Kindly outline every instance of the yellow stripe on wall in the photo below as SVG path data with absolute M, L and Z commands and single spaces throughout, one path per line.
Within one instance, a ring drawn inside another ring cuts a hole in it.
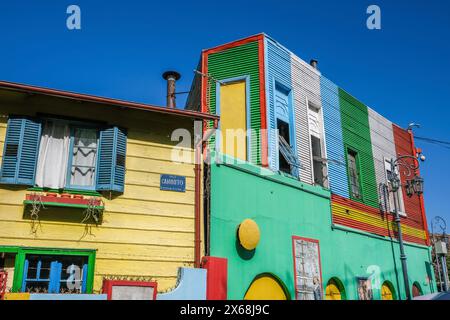
M 388 230 L 397 230 L 397 227 L 394 222 L 390 221 L 383 220 L 379 217 L 374 216 L 371 214 L 349 207 L 336 203 L 332 203 L 332 211 L 333 215 L 347 219 L 351 219 L 352 220 Z M 402 224 L 402 233 L 411 236 L 422 239 L 426 239 L 425 232 L 422 230 L 409 226 Z

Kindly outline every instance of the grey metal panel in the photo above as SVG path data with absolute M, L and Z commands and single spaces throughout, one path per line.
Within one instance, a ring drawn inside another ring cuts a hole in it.
M 368 108 L 369 121 L 371 138 L 375 169 L 376 180 L 378 185 L 381 183 L 386 183 L 385 166 L 384 162 L 386 157 L 387 159 L 396 158 L 396 153 L 395 142 L 393 134 L 392 122 L 382 116 L 373 110 Z M 401 192 L 399 192 L 400 202 L 403 203 L 403 196 Z
M 341 117 L 338 88 L 336 85 L 326 78 L 322 76 L 321 79 L 321 91 L 324 119 L 325 135 L 326 139 L 328 166 L 329 181 L 331 192 L 349 199 L 348 180 L 345 161 L 345 155 L 342 130 Z
M 322 105 L 320 79 L 320 74 L 316 71 L 308 64 L 295 55 L 291 54 L 292 72 L 292 83 L 294 94 L 294 101 L 296 136 L 298 157 L 302 167 L 300 171 L 300 180 L 311 185 L 313 183 L 311 157 L 310 142 L 308 124 L 308 109 L 307 100 L 320 109 Z

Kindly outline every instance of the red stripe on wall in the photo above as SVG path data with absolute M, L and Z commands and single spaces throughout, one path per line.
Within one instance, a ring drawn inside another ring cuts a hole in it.
M 259 61 L 260 69 L 259 67 L 260 87 L 260 97 L 261 127 L 262 131 L 267 129 L 266 114 L 266 106 L 265 75 L 265 60 L 264 35 L 259 38 Z M 261 163 L 263 167 L 268 167 L 268 139 L 266 131 L 265 133 L 260 135 L 261 137 Z
M 386 228 L 387 229 L 378 227 L 354 220 L 348 218 L 344 218 L 339 216 L 333 216 L 333 223 L 348 227 L 375 234 L 392 238 L 397 238 L 397 234 L 394 230 Z M 404 240 L 410 242 L 419 244 L 426 245 L 427 242 L 423 239 L 406 234 L 402 234 Z
M 364 231 L 384 236 L 395 237 L 392 230 L 388 230 L 390 222 L 394 222 L 394 216 L 389 213 L 383 212 L 372 207 L 334 194 L 332 196 L 332 202 L 366 213 L 375 217 L 386 224 L 386 228 L 382 228 L 354 220 L 350 218 L 346 218 L 334 215 L 332 217 L 334 223 L 358 229 Z M 423 239 L 408 235 L 403 235 L 411 242 L 422 244 L 428 244 L 428 240 L 426 241 Z M 412 227 L 416 227 L 417 224 L 410 219 L 402 217 L 402 224 Z M 423 230 L 420 226 L 418 229 Z

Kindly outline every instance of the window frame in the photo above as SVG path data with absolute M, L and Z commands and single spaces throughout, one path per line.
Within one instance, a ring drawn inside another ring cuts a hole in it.
M 66 179 L 65 190 L 71 190 L 92 191 L 96 191 L 96 185 L 98 165 L 98 155 L 100 139 L 100 128 L 93 126 L 95 125 L 88 126 L 90 125 L 72 125 L 69 123 L 70 132 L 70 136 L 69 153 L 67 170 L 66 175 Z M 71 175 L 73 159 L 73 152 L 75 136 L 74 135 L 76 128 L 89 129 L 96 129 L 96 141 L 97 145 L 95 163 L 95 168 L 93 184 L 90 186 L 85 186 L 73 185 L 70 183 L 71 179 Z
M 224 107 L 220 105 L 221 97 L 221 87 L 231 84 L 240 83 L 245 83 L 245 91 L 246 95 L 245 100 L 245 113 L 246 131 L 245 129 L 246 137 L 246 162 L 252 162 L 252 158 L 251 149 L 252 139 L 251 134 L 248 133 L 251 128 L 251 111 L 250 88 L 250 75 L 245 75 L 243 76 L 234 77 L 223 79 L 216 83 L 216 115 L 221 115 L 221 109 Z M 222 143 L 220 135 L 216 135 L 215 140 L 215 150 L 221 153 L 225 154 L 221 148 Z M 218 128 L 223 136 L 224 133 L 222 131 L 221 121 L 219 120 Z
M 348 179 L 348 183 L 349 193 L 350 199 L 360 202 L 364 202 L 364 194 L 363 185 L 361 179 L 361 169 L 359 157 L 359 152 L 354 148 L 347 146 L 345 147 L 346 153 L 345 151 L 346 163 L 346 168 Z M 353 195 L 351 179 L 349 164 L 349 158 L 348 156 L 350 152 L 354 153 L 355 163 L 358 179 L 358 185 L 359 189 L 360 197 L 358 198 Z
M 15 260 L 14 276 L 13 281 L 12 292 L 21 292 L 26 256 L 27 255 L 49 255 L 60 256 L 64 255 L 73 256 L 86 256 L 88 260 L 87 263 L 86 288 L 85 293 L 89 294 L 93 292 L 94 275 L 96 255 L 96 250 L 90 249 L 82 249 L 78 250 L 74 249 L 60 249 L 44 248 L 22 247 L 6 247 L 7 249 L 11 249 L 12 252 L 16 253 Z M 0 246 L 0 251 L 2 251 L 4 247 Z
M 272 99 L 273 108 L 273 112 L 275 127 L 275 133 L 276 137 L 275 150 L 276 157 L 275 164 L 275 168 L 277 172 L 281 172 L 297 178 L 299 177 L 299 169 L 291 165 L 290 174 L 280 170 L 280 145 L 278 135 L 278 120 L 285 122 L 288 126 L 289 130 L 289 135 L 290 139 L 289 144 L 295 157 L 299 158 L 298 157 L 296 136 L 295 133 L 295 126 L 296 126 L 294 113 L 293 100 L 293 89 L 283 84 L 281 81 L 274 77 L 272 81 L 273 90 Z M 287 117 L 281 117 L 277 114 L 276 101 L 277 91 L 285 95 L 287 99 L 288 104 Z
M 316 186 L 315 179 L 316 179 L 314 171 L 314 159 L 312 147 L 312 135 L 319 139 L 320 143 L 320 150 L 322 159 L 327 158 L 326 137 L 325 132 L 323 110 L 322 106 L 320 106 L 312 102 L 306 96 L 307 115 L 308 123 L 307 121 L 308 129 L 308 136 L 310 152 L 311 178 L 312 183 Z M 312 134 L 310 126 L 309 117 L 310 112 L 316 112 L 318 116 L 320 122 L 319 127 L 320 132 L 318 137 Z M 329 170 L 328 161 L 324 161 L 322 165 L 323 185 L 318 185 L 324 188 L 329 188 L 329 180 L 328 176 Z M 317 110 L 315 111 L 311 109 Z
M 38 118 L 41 122 L 43 126 L 46 121 L 51 121 L 68 124 L 70 132 L 69 152 L 66 175 L 66 182 L 63 191 L 92 191 L 92 192 L 96 190 L 96 173 L 98 169 L 98 154 L 100 139 L 100 132 L 105 123 L 99 122 L 94 122 L 87 120 L 72 119 L 60 118 L 54 116 L 42 115 L 38 115 L 37 119 Z M 79 186 L 70 184 L 71 176 L 71 172 L 73 153 L 74 131 L 75 127 L 76 128 L 96 129 L 97 133 L 97 149 L 95 167 L 95 173 L 94 182 L 92 186 Z M 41 146 L 39 140 L 38 156 L 40 151 Z M 34 185 L 33 188 L 37 188 L 48 189 Z M 39 155 L 37 158 L 37 164 L 39 159 Z M 41 138 L 42 136 L 42 129 L 41 131 Z

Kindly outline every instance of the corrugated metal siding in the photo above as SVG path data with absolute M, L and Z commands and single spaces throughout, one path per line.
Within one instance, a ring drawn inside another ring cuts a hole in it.
M 260 100 L 260 87 L 259 64 L 258 56 L 259 44 L 257 40 L 249 43 L 214 53 L 208 55 L 208 73 L 219 80 L 237 77 L 247 75 L 250 77 L 250 125 L 253 130 L 253 135 L 251 136 L 250 159 L 251 163 L 261 164 L 261 152 L 260 131 L 261 123 Z M 216 112 L 216 89 L 214 84 L 211 88 L 210 106 L 212 114 Z
M 328 164 L 328 172 L 330 188 L 333 193 L 349 199 L 348 179 L 346 169 L 344 147 L 339 99 L 338 87 L 328 79 L 322 76 L 320 81 L 321 85 L 321 94 L 323 111 L 325 134 L 327 154 Z
M 277 145 L 275 110 L 274 101 L 275 81 L 290 89 L 292 88 L 290 58 L 290 53 L 273 42 L 269 39 L 266 38 L 266 46 L 267 76 L 266 80 L 267 96 L 267 108 L 268 148 L 268 161 L 270 169 L 276 171 L 278 170 L 277 163 L 277 152 L 278 150 Z
M 313 71 L 309 65 L 295 55 L 291 55 L 293 82 L 295 113 L 296 131 L 297 151 L 302 167 L 300 173 L 300 177 L 301 181 L 311 184 L 313 183 L 311 156 L 309 132 L 308 119 L 308 109 L 307 100 L 319 108 L 322 106 L 320 76 L 317 72 Z
M 378 190 L 375 175 L 375 171 L 370 132 L 367 107 L 346 92 L 339 88 L 339 101 L 341 108 L 341 114 L 342 126 L 344 145 L 349 147 L 358 152 L 360 175 L 360 180 L 362 195 L 362 202 L 367 205 L 378 208 Z
M 392 215 L 382 215 L 380 211 L 374 208 L 358 202 L 335 195 L 332 195 L 332 207 L 333 223 L 361 230 L 367 232 L 383 236 L 392 237 L 397 237 L 397 226 Z M 402 231 L 404 240 L 411 242 L 422 244 L 426 244 L 426 234 L 422 229 L 403 223 L 402 226 Z
M 392 126 L 392 122 L 388 120 L 373 110 L 368 107 L 369 121 L 370 129 L 375 170 L 376 180 L 378 186 L 387 182 L 385 171 L 385 158 L 387 159 L 396 158 L 396 153 L 393 133 Z M 400 201 L 403 202 L 403 197 L 401 193 L 399 193 Z
M 405 210 L 407 214 L 407 218 L 403 219 L 402 218 L 402 222 L 406 222 L 411 225 L 424 230 L 424 224 L 419 197 L 415 195 L 410 198 L 406 195 L 405 188 L 402 187 Z M 397 156 L 404 155 L 414 155 L 412 148 L 411 138 L 408 132 L 393 124 L 393 130 L 396 152 Z M 407 179 L 411 179 L 413 177 L 406 177 L 403 170 L 400 166 L 399 170 L 402 183 L 405 184 Z

